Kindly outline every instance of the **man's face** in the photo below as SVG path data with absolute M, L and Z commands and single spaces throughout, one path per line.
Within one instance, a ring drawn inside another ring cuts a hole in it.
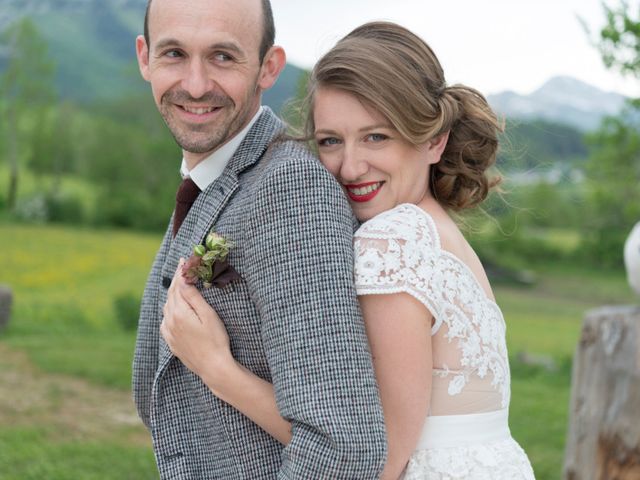
M 137 53 L 142 75 L 151 85 L 155 101 L 163 118 L 182 149 L 202 159 L 238 133 L 251 119 L 259 107 L 262 73 L 259 57 L 259 49 L 263 28 L 260 0 L 153 0 L 149 14 L 150 45 L 146 45 L 143 37 L 137 38 Z

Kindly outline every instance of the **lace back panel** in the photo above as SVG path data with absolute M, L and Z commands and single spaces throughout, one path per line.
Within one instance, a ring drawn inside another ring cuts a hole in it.
M 402 204 L 364 223 L 356 233 L 354 241 L 355 255 L 355 283 L 359 295 L 374 294 L 408 293 L 424 304 L 433 317 L 432 336 L 433 362 L 433 377 L 430 415 L 453 415 L 494 411 L 508 406 L 510 397 L 509 370 L 505 336 L 505 323 L 500 309 L 486 294 L 469 268 L 454 255 L 442 249 L 438 232 L 432 218 L 417 205 Z

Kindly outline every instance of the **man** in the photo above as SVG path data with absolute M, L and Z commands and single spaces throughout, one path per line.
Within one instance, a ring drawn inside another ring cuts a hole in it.
M 133 368 L 134 397 L 142 420 L 150 431 L 162 479 L 260 479 L 264 478 L 329 479 L 375 479 L 383 466 L 385 453 L 384 424 L 364 329 L 352 283 L 352 249 L 353 217 L 339 186 L 308 151 L 294 142 L 276 140 L 284 126 L 269 109 L 260 106 L 261 92 L 273 85 L 285 63 L 284 51 L 273 44 L 273 20 L 268 0 L 154 0 L 148 5 L 144 37 L 137 37 L 137 53 L 142 76 L 151 84 L 156 105 L 183 151 L 182 173 L 196 194 L 201 190 L 181 224 L 185 207 L 179 202 L 151 271 L 144 294 Z M 168 286 L 181 257 L 187 257 L 212 229 L 234 244 L 228 259 L 241 278 L 226 288 L 205 288 L 202 295 L 221 317 L 229 333 L 234 358 L 258 375 L 273 383 L 281 416 L 292 422 L 293 439 L 285 448 L 243 415 L 210 393 L 209 389 L 173 355 L 159 333 Z

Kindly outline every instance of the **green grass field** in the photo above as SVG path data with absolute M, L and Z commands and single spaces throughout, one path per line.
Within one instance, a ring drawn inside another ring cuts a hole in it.
M 0 222 L 0 283 L 10 285 L 14 292 L 14 307 L 11 325 L 0 337 L 0 479 L 134 479 L 157 478 L 148 435 L 136 418 L 129 396 L 130 367 L 135 334 L 123 331 L 115 318 L 113 299 L 124 292 L 140 296 L 152 260 L 159 245 L 160 236 L 107 230 L 84 230 L 51 226 L 22 226 Z M 529 454 L 538 479 L 557 479 L 561 476 L 570 389 L 570 364 L 585 310 L 604 304 L 629 303 L 633 301 L 622 272 L 598 272 L 566 265 L 532 267 L 539 280 L 532 288 L 498 286 L 495 292 L 508 324 L 508 341 L 512 366 L 512 396 L 510 425 L 514 436 Z M 520 361 L 522 352 L 555 363 L 553 371 Z

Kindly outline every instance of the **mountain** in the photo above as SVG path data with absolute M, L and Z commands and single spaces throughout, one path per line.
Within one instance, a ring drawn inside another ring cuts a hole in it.
M 135 58 L 134 39 L 142 30 L 146 0 L 0 0 L 0 31 L 23 16 L 31 17 L 49 45 L 49 54 L 56 64 L 56 88 L 61 98 L 83 103 L 107 103 L 112 100 L 126 98 L 131 104 L 132 96 L 148 100 L 151 109 L 151 96 L 148 85 L 140 78 Z M 500 165 L 505 171 L 549 170 L 559 165 L 579 166 L 587 154 L 582 132 L 595 128 L 603 114 L 616 114 L 624 101 L 623 96 L 605 92 L 572 78 L 558 77 L 552 79 L 530 95 L 520 95 L 510 92 L 489 96 L 490 103 L 499 111 L 509 117 L 506 134 L 501 141 Z M 279 113 L 286 100 L 297 94 L 304 70 L 288 64 L 275 86 L 264 94 L 263 102 Z M 0 73 L 3 67 L 2 51 L 0 51 Z
M 512 91 L 508 91 L 488 96 L 489 103 L 499 112 L 509 118 L 522 119 L 543 119 L 555 122 L 571 125 L 583 131 L 590 131 L 597 127 L 604 116 L 618 114 L 626 100 L 625 96 L 611 92 L 606 92 L 574 78 L 565 76 L 559 76 L 552 78 L 539 88 L 529 95 L 521 95 Z
M 49 46 L 49 54 L 56 64 L 56 89 L 62 99 L 69 99 L 85 103 L 108 100 L 133 95 L 150 95 L 148 87 L 139 75 L 135 56 L 135 38 L 143 30 L 143 21 L 147 0 L 0 0 L 0 32 L 16 21 L 26 16 L 32 19 Z M 278 113 L 288 97 L 297 93 L 299 80 L 303 70 L 293 65 L 287 65 L 275 87 L 265 94 L 263 101 Z M 0 50 L 0 72 L 6 63 Z
M 0 0 L 0 32 L 13 22 L 25 16 L 32 19 L 49 45 L 49 54 L 56 64 L 56 88 L 61 98 L 86 103 L 108 100 L 133 95 L 149 95 L 149 89 L 138 73 L 134 49 L 135 37 L 141 32 L 147 0 Z M 576 79 L 568 77 L 554 77 L 528 96 L 509 91 L 489 96 L 489 101 L 495 109 L 507 117 L 517 119 L 540 119 L 571 125 L 585 131 L 595 129 L 603 116 L 618 113 L 626 98 L 621 95 L 605 92 Z M 303 70 L 293 65 L 287 65 L 278 82 L 264 97 L 264 102 L 278 113 L 287 99 L 296 94 Z M 0 72 L 7 60 L 0 49 Z

